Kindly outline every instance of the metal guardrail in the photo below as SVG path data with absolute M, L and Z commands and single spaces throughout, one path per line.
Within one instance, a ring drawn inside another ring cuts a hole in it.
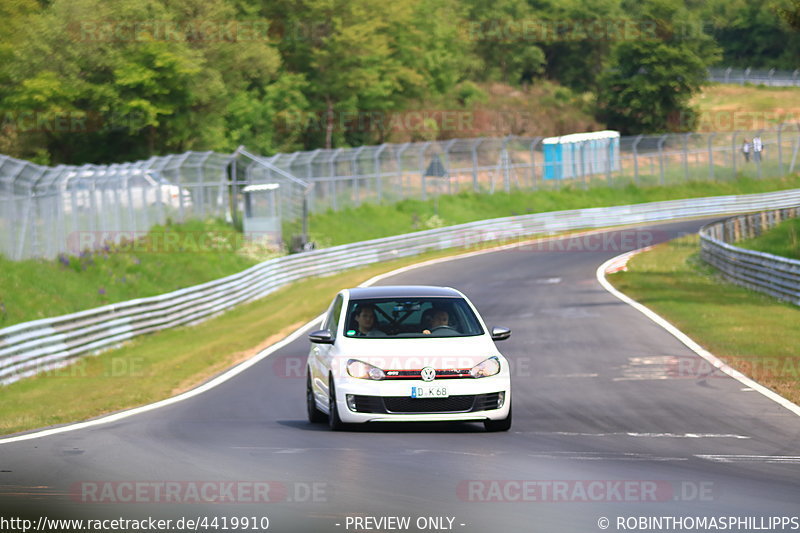
M 740 248 L 729 244 L 747 238 L 753 238 L 782 221 L 791 217 L 800 217 L 800 207 L 794 207 L 732 217 L 703 227 L 700 232 L 702 259 L 719 270 L 726 279 L 739 285 L 800 305 L 800 261 L 757 251 Z
M 192 287 L 157 296 L 133 300 L 62 316 L 23 323 L 0 330 L 0 383 L 6 384 L 36 373 L 65 365 L 78 356 L 109 348 L 140 335 L 177 326 L 197 323 L 242 303 L 263 297 L 291 282 L 309 277 L 329 275 L 350 268 L 442 249 L 473 246 L 484 242 L 515 239 L 577 229 L 606 227 L 615 225 L 659 221 L 698 216 L 708 216 L 755 211 L 769 207 L 788 207 L 800 204 L 800 189 L 769 193 L 668 201 L 643 204 L 542 213 L 487 220 L 345 245 L 272 259 L 237 274 Z

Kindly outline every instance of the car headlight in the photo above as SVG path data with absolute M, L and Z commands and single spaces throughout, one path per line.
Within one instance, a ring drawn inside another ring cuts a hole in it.
M 500 372 L 500 364 L 499 360 L 495 355 L 475 365 L 470 371 L 470 375 L 475 378 L 494 376 Z
M 347 370 L 349 375 L 356 378 L 362 379 L 381 380 L 385 378 L 385 372 L 381 369 L 370 364 L 360 361 L 361 360 L 350 359 L 347 363 Z

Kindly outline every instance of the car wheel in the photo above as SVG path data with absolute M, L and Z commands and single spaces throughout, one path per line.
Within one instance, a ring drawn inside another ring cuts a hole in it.
M 496 432 L 507 431 L 510 429 L 512 422 L 512 415 L 511 406 L 509 406 L 509 411 L 507 416 L 505 419 L 497 420 L 488 420 L 484 421 L 484 426 L 486 431 L 491 432 Z
M 307 409 L 308 420 L 312 423 L 322 423 L 325 419 L 325 415 L 317 408 L 311 383 L 310 372 L 307 378 L 307 389 L 306 393 Z
M 331 430 L 338 431 L 344 429 L 344 425 L 339 417 L 334 381 L 332 375 L 329 378 L 329 417 L 328 415 L 329 426 Z

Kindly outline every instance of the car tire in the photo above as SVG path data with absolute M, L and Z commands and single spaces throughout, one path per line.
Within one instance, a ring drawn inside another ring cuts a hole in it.
M 329 413 L 328 420 L 330 429 L 334 431 L 344 430 L 345 426 L 341 420 L 338 411 L 338 406 L 336 400 L 336 394 L 333 376 L 329 376 Z
M 497 420 L 485 420 L 484 423 L 485 430 L 489 432 L 498 432 L 507 431 L 510 429 L 512 422 L 512 415 L 511 406 L 509 406 L 509 411 L 507 417 L 503 419 Z
M 311 383 L 310 371 L 307 377 L 307 389 L 306 393 L 307 409 L 307 415 L 310 423 L 320 423 L 325 421 L 325 415 L 317 408 Z

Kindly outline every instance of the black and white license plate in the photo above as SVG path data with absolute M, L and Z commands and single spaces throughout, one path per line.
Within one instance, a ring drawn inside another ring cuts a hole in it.
M 411 389 L 411 398 L 448 398 L 448 390 L 446 386 L 413 386 Z

